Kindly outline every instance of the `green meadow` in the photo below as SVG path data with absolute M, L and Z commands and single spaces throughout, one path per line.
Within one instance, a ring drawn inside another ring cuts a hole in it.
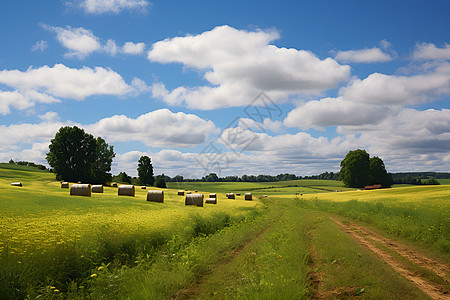
M 381 264 L 377 258 L 348 236 L 328 216 L 336 216 L 364 224 L 389 237 L 403 242 L 445 262 L 450 263 L 450 185 L 410 187 L 400 187 L 382 190 L 362 191 L 345 188 L 339 181 L 310 180 L 258 183 L 200 183 L 196 182 L 168 183 L 168 188 L 164 190 L 164 203 L 146 202 L 147 189 L 136 188 L 136 197 L 117 196 L 117 188 L 105 187 L 103 195 L 93 193 L 91 197 L 69 196 L 69 189 L 62 189 L 52 173 L 29 167 L 0 164 L 0 293 L 3 299 L 185 299 L 305 299 L 316 298 L 318 287 L 335 298 L 362 296 L 371 299 L 426 298 L 422 292 L 408 281 L 392 272 L 389 266 Z M 184 206 L 184 196 L 178 196 L 176 191 L 185 189 L 206 193 L 217 193 L 219 204 L 200 207 Z M 227 192 L 242 193 L 234 200 L 224 197 Z M 322 283 L 317 287 L 313 273 L 321 273 Z M 253 201 L 244 201 L 244 192 L 253 192 Z M 22 181 L 24 187 L 12 187 L 10 182 Z

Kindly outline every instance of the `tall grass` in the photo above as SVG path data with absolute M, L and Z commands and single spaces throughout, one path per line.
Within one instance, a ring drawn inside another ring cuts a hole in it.
M 425 202 L 400 203 L 383 201 L 373 201 L 369 202 L 365 201 L 353 200 L 338 202 L 317 199 L 311 200 L 298 199 L 303 206 L 337 214 L 372 224 L 382 229 L 395 236 L 401 237 L 425 246 L 430 246 L 443 253 L 450 254 L 450 220 L 448 217 L 450 213 L 449 205 L 431 205 Z

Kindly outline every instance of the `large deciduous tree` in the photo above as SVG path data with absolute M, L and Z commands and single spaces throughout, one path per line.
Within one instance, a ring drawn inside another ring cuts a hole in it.
M 53 169 L 58 180 L 62 180 L 74 182 L 78 181 L 96 183 L 105 183 L 110 176 L 107 172 L 111 169 L 112 159 L 115 155 L 112 146 L 108 146 L 104 140 L 100 138 L 96 139 L 90 134 L 87 133 L 82 129 L 75 126 L 73 127 L 68 126 L 61 127 L 52 140 L 46 158 L 49 164 Z
M 369 154 L 364 150 L 359 149 L 352 151 L 348 152 L 343 161 L 341 161 L 340 180 L 342 180 L 346 186 L 356 188 L 361 188 L 365 186 L 369 183 L 369 179 L 370 165 Z
M 386 170 L 385 165 L 382 159 L 376 156 L 371 158 L 370 159 L 369 185 L 370 184 L 381 184 L 383 188 L 384 187 L 389 187 L 393 184 L 393 180 L 391 174 L 389 174 Z
M 357 149 L 359 150 L 349 151 L 345 158 L 341 163 L 341 169 L 339 175 L 339 179 L 342 180 L 347 187 L 360 188 L 364 187 L 367 185 L 379 184 L 383 187 L 390 187 L 393 182 L 392 176 L 386 170 L 383 160 L 377 156 L 370 158 L 368 153 L 364 150 Z
M 153 168 L 151 161 L 151 158 L 147 156 L 141 156 L 139 160 L 138 161 L 138 166 L 137 170 L 138 172 L 138 176 L 143 185 L 154 185 Z

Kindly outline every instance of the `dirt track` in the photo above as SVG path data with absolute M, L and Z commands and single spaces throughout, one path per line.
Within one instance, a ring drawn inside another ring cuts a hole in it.
M 450 299 L 450 294 L 448 288 L 431 281 L 412 271 L 409 267 L 381 248 L 375 243 L 379 243 L 390 250 L 402 256 L 406 259 L 424 268 L 431 270 L 448 283 L 447 276 L 450 274 L 448 265 L 433 260 L 411 249 L 406 246 L 390 240 L 362 226 L 351 223 L 343 223 L 334 217 L 330 217 L 335 223 L 352 236 L 361 244 L 367 247 L 389 265 L 398 273 L 416 285 L 420 290 L 433 299 Z

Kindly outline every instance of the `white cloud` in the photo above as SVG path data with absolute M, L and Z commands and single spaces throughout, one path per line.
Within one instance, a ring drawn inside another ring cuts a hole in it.
M 64 55 L 67 57 L 73 57 L 81 59 L 102 48 L 99 39 L 93 34 L 91 30 L 86 29 L 82 27 L 77 28 L 73 28 L 69 26 L 65 28 L 42 25 L 44 29 L 52 31 L 56 33 L 57 39 L 63 46 L 70 51 Z
M 91 14 L 97 14 L 112 13 L 117 14 L 124 10 L 137 10 L 145 13 L 152 3 L 146 0 L 84 0 L 78 5 L 84 9 L 86 13 Z
M 66 67 L 64 64 L 56 64 L 52 67 L 44 66 L 37 68 L 30 68 L 23 72 L 18 70 L 4 70 L 0 71 L 0 83 L 21 91 L 30 91 L 39 92 L 35 97 L 39 95 L 43 97 L 59 97 L 71 99 L 82 100 L 89 96 L 96 95 L 123 95 L 132 92 L 133 88 L 124 82 L 123 78 L 117 73 L 110 69 L 99 67 L 92 69 L 88 67 L 84 67 L 80 69 Z M 54 98 L 48 98 L 48 101 L 55 102 Z
M 320 129 L 331 126 L 353 126 L 360 125 L 375 124 L 387 117 L 390 113 L 390 109 L 385 106 L 374 105 L 361 103 L 356 103 L 344 100 L 341 96 L 337 98 L 325 98 L 320 100 L 310 101 L 300 106 L 289 112 L 284 122 L 285 125 L 291 127 L 298 127 L 303 129 L 316 128 Z
M 0 114 L 5 115 L 11 113 L 11 108 L 23 110 L 33 107 L 37 103 L 51 103 L 60 102 L 60 100 L 48 95 L 40 93 L 36 91 L 31 90 L 17 91 L 0 91 Z
M 446 43 L 442 48 L 436 47 L 436 45 L 432 43 L 420 43 L 422 44 L 417 44 L 415 49 L 413 53 L 413 59 L 416 60 L 436 60 L 441 59 L 450 60 L 450 45 Z
M 91 132 L 103 137 L 112 142 L 119 141 L 128 141 L 132 140 L 139 141 L 149 146 L 156 147 L 191 147 L 203 143 L 207 140 L 208 136 L 216 132 L 217 130 L 213 122 L 204 120 L 193 114 L 177 113 L 173 113 L 167 109 L 161 109 L 140 116 L 135 119 L 129 118 L 123 115 L 117 115 L 103 119 L 96 123 L 85 127 Z
M 129 42 L 125 42 L 121 49 L 122 52 L 126 54 L 131 54 L 136 55 L 141 54 L 144 52 L 145 48 L 145 44 L 143 43 L 137 43 Z
M 153 62 L 168 63 L 181 63 L 186 66 L 204 71 L 204 78 L 212 85 L 187 88 L 181 86 L 169 92 L 162 83 L 156 84 L 154 94 L 170 104 L 186 104 L 189 108 L 212 109 L 224 107 L 248 105 L 260 91 L 265 91 L 274 101 L 285 101 L 289 95 L 304 94 L 317 94 L 328 89 L 335 87 L 341 82 L 348 79 L 350 68 L 339 64 L 331 58 L 321 60 L 309 51 L 276 47 L 270 43 L 279 38 L 278 32 L 271 30 L 259 30 L 251 32 L 237 29 L 227 26 L 221 26 L 194 36 L 177 37 L 154 43 L 148 54 L 148 59 Z
M 113 56 L 115 56 L 119 50 L 119 48 L 117 46 L 115 41 L 110 39 L 109 38 L 107 42 L 103 47 L 103 51 L 104 51 L 110 55 Z
M 362 103 L 398 105 L 404 105 L 422 103 L 437 100 L 441 96 L 450 94 L 450 63 L 442 63 L 427 73 L 413 76 L 404 76 L 388 75 L 377 73 L 370 74 L 365 80 L 356 79 L 348 86 L 340 89 L 339 94 L 347 100 Z
M 48 45 L 48 43 L 44 40 L 39 40 L 41 41 L 37 41 L 31 48 L 32 53 L 33 52 L 38 51 L 43 52 L 47 49 Z
M 353 62 L 358 63 L 367 63 L 384 62 L 391 61 L 392 57 L 388 54 L 383 52 L 378 48 L 374 47 L 369 49 L 352 50 L 346 51 L 338 51 L 335 57 L 336 60 L 347 63 Z M 385 47 L 391 46 L 385 42 L 381 44 Z

